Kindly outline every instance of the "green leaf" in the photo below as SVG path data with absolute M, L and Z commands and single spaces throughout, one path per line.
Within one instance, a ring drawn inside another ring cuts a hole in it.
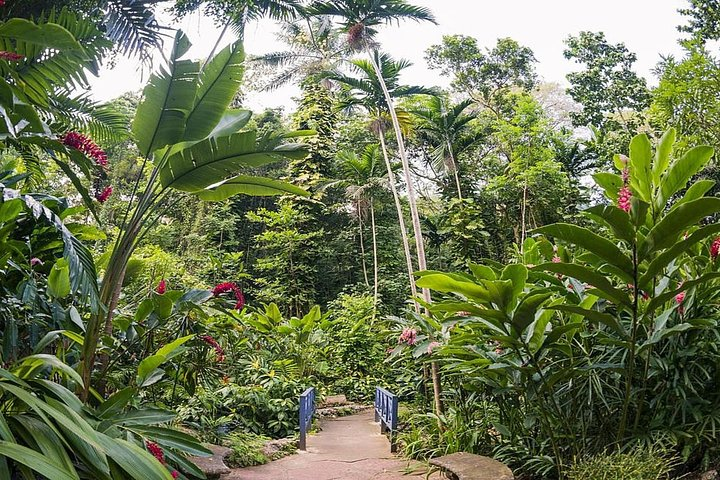
M 674 203 L 671 208 L 675 208 L 681 204 L 701 198 L 710 190 L 715 186 L 716 182 L 708 179 L 700 180 L 689 187 L 682 198 Z
M 49 366 L 65 375 L 74 381 L 79 385 L 82 386 L 83 382 L 81 377 L 75 370 L 55 356 L 47 354 L 37 354 L 24 357 L 17 367 L 21 368 L 25 366 L 30 366 L 38 364 Z M 20 378 L 24 378 L 21 375 Z
M 540 307 L 551 295 L 551 293 L 535 293 L 525 296 L 516 309 L 513 315 L 512 324 L 518 335 L 521 335 L 527 327 L 535 321 L 537 312 Z
M 553 306 L 548 306 L 547 308 L 579 315 L 592 322 L 603 324 L 607 326 L 625 340 L 629 338 L 629 336 L 622 325 L 618 322 L 617 318 L 609 314 L 595 310 L 587 309 L 578 306 L 570 305 L 557 305 Z
M 632 278 L 633 272 L 633 264 L 630 258 L 626 255 L 611 241 L 585 228 L 570 224 L 562 223 L 558 223 L 534 229 L 534 233 L 539 233 L 551 236 L 571 243 L 587 250 L 601 258 L 610 264 L 615 266 Z
M 63 298 L 70 294 L 71 289 L 69 265 L 65 258 L 60 258 L 54 264 L 48 277 L 48 295 L 54 298 Z
M 259 149 L 254 132 L 250 131 L 217 138 L 212 137 L 196 143 L 190 147 L 171 155 L 160 168 L 160 179 L 163 187 L 171 187 L 182 191 L 197 192 L 237 174 L 240 169 L 248 167 L 258 167 L 287 158 L 294 158 L 298 159 L 306 157 L 306 152 L 295 145 L 286 145 L 270 147 L 266 150 Z
M 619 191 L 623 184 L 621 176 L 611 173 L 603 172 L 592 175 L 597 185 L 603 189 L 606 197 L 612 201 L 617 201 Z
M 97 410 L 98 415 L 102 418 L 110 418 L 117 413 L 121 412 L 137 393 L 137 389 L 133 387 L 127 387 L 116 392 L 101 404 L 100 405 Z
M 605 275 L 595 270 L 581 265 L 565 263 L 557 263 L 551 262 L 536 266 L 533 270 L 540 270 L 558 273 L 577 279 L 578 281 L 586 283 L 598 290 L 598 295 L 619 305 L 632 308 L 632 304 L 627 293 L 617 289 L 610 283 Z
M 641 262 L 651 254 L 675 244 L 679 237 L 691 226 L 695 225 L 701 220 L 720 211 L 720 198 L 712 197 L 704 197 L 681 205 L 667 213 L 650 231 L 638 247 L 638 258 Z
M 251 110 L 239 109 L 227 109 L 209 136 L 214 137 L 218 137 L 227 136 L 239 132 L 248 122 L 252 115 Z
M 238 194 L 244 194 L 254 196 L 271 196 L 285 194 L 292 194 L 302 196 L 307 196 L 310 194 L 305 190 L 289 183 L 264 177 L 259 177 L 240 175 L 229 179 L 217 185 L 213 185 L 196 193 L 201 200 L 208 201 L 221 201 Z
M 123 439 L 111 438 L 103 434 L 98 434 L 99 441 L 107 455 L 125 471 L 132 478 L 136 480 L 172 480 L 169 470 L 159 462 L 149 453 L 144 449 Z
M 166 359 L 165 355 L 154 354 L 147 357 L 142 360 L 138 366 L 136 382 L 139 385 L 144 384 L 143 383 L 153 371 L 155 371 Z
M 662 175 L 666 170 L 670 162 L 670 157 L 676 137 L 676 130 L 673 128 L 669 128 L 662 136 L 657 146 L 655 160 L 653 166 L 653 180 L 656 185 L 660 185 Z
M 161 347 L 156 353 L 163 356 L 170 359 L 172 355 L 178 348 L 191 339 L 195 337 L 195 335 L 189 335 L 182 337 L 178 338 L 172 342 Z
M 651 172 L 652 146 L 647 134 L 638 134 L 630 141 L 630 160 L 629 164 L 630 172 L 630 185 L 641 200 L 647 203 L 651 203 L 651 184 L 650 186 Z
M 69 471 L 58 464 L 49 460 L 47 457 L 35 451 L 23 446 L 6 441 L 0 441 L 0 454 L 28 467 L 37 472 L 44 477 L 55 480 L 76 480 L 79 478 L 76 473 Z
M 416 285 L 421 288 L 428 288 L 439 292 L 448 293 L 456 293 L 464 296 L 467 298 L 483 303 L 489 301 L 489 293 L 487 289 L 475 283 L 468 281 L 462 281 L 457 277 L 453 277 L 447 274 L 436 273 L 434 274 L 424 275 L 417 279 Z
M 501 275 L 501 279 L 506 280 L 510 280 L 512 283 L 512 299 L 511 303 L 517 299 L 524 290 L 528 276 L 528 270 L 526 266 L 521 264 L 510 264 L 504 268 Z
M 206 448 L 193 437 L 182 432 L 169 428 L 153 426 L 136 426 L 129 429 L 165 447 L 172 448 L 196 456 L 210 456 L 214 453 L 210 449 Z
M 36 24 L 31 21 L 20 18 L 11 18 L 0 25 L 0 38 L 19 40 L 29 44 L 44 48 L 61 50 L 76 51 L 83 56 L 83 48 L 76 38 L 68 30 L 57 24 L 53 23 Z
M 134 410 L 121 414 L 115 416 L 111 419 L 115 424 L 128 426 L 139 425 L 150 425 L 166 423 L 170 422 L 175 419 L 176 414 L 167 410 L 151 408 L 144 408 L 141 410 Z
M 613 232 L 616 237 L 632 244 L 635 239 L 635 234 L 633 226 L 626 212 L 613 205 L 603 205 L 601 204 L 584 210 L 583 213 L 607 225 Z
M 698 146 L 691 149 L 672 164 L 666 175 L 662 180 L 661 187 L 656 202 L 657 208 L 662 208 L 673 195 L 686 186 L 687 182 L 705 166 L 713 156 L 714 148 L 707 146 Z
M 189 49 L 190 43 L 187 37 L 182 31 L 177 31 L 173 48 L 168 65 L 169 71 L 162 69 L 151 77 L 143 92 L 143 97 L 138 107 L 132 126 L 132 132 L 141 155 L 148 156 L 157 149 L 182 141 L 188 113 L 194 106 L 196 92 L 198 87 L 197 78 L 200 66 L 198 62 L 183 60 L 179 60 Z
M 199 85 L 194 106 L 188 117 L 185 131 L 184 140 L 199 140 L 208 136 L 218 124 L 235 96 L 242 82 L 245 56 L 242 41 L 238 40 L 225 48 L 212 58 L 203 68 L 199 76 Z

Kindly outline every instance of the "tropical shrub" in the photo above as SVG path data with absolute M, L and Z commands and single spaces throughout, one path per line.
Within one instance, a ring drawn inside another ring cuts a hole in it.
M 609 454 L 600 454 L 581 461 L 572 465 L 567 472 L 567 479 L 572 480 L 660 480 L 667 479 L 675 463 L 673 459 L 668 457 L 668 453 L 662 449 L 638 447 L 628 452 L 620 452 Z
M 499 434 L 494 442 L 495 454 L 523 471 L 541 475 L 562 475 L 571 459 L 638 442 L 652 444 L 657 438 L 667 438 L 685 460 L 696 461 L 713 448 L 714 431 L 720 419 L 716 410 L 717 320 L 716 300 L 720 225 L 711 221 L 720 211 L 720 199 L 704 196 L 715 183 L 709 179 L 687 184 L 711 160 L 713 148 L 695 147 L 676 159 L 672 155 L 675 130 L 669 130 L 658 142 L 655 153 L 647 135 L 638 135 L 631 141 L 629 158 L 618 154 L 614 162 L 620 173 L 601 172 L 594 176 L 607 201 L 583 211 L 588 227 L 562 223 L 538 228 L 522 248 L 523 264 L 502 265 L 490 261 L 470 265 L 471 273 L 420 272 L 417 285 L 450 295 L 428 307 L 436 323 L 449 331 L 448 343 L 435 353 L 446 362 L 446 373 L 459 377 L 464 388 L 499 406 L 492 426 Z

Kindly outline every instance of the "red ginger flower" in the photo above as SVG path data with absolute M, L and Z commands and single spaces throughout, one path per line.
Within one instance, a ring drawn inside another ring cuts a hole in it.
M 96 194 L 96 200 L 101 204 L 106 202 L 112 194 L 113 190 L 112 186 L 106 186 L 104 189 Z
M 173 479 L 177 479 L 179 475 L 179 472 L 177 470 L 173 470 L 171 473 L 171 475 Z
M 245 299 L 241 289 L 236 283 L 232 282 L 224 282 L 217 285 L 213 288 L 212 292 L 215 297 L 228 292 L 233 292 L 236 300 L 235 309 L 240 310 L 244 307 L 245 303 Z
M 683 303 L 685 296 L 685 291 L 678 293 L 675 297 L 676 302 L 679 304 Z
M 105 152 L 87 136 L 77 132 L 68 132 L 60 138 L 63 144 L 72 148 L 80 151 L 89 157 L 94 159 L 98 165 L 103 167 L 107 166 L 107 156 Z
M 157 444 L 151 441 L 145 441 L 147 449 L 160 463 L 164 465 L 165 461 L 164 453 L 161 447 Z
M 624 211 L 629 213 L 631 206 L 632 191 L 626 186 L 623 186 L 618 193 L 618 207 Z
M 155 290 L 158 294 L 162 295 L 166 292 L 167 284 L 165 279 L 162 279 L 158 284 Z
M 214 348 L 216 355 L 216 359 L 218 362 L 222 362 L 225 360 L 225 356 L 224 351 L 217 341 L 213 337 L 209 335 L 205 335 L 198 337 L 202 340 L 209 345 Z
M 13 62 L 22 60 L 26 56 L 12 52 L 4 51 L 0 51 L 0 59 L 8 61 L 13 61 Z M 1 7 L 5 4 L 0 4 Z
M 718 256 L 720 253 L 720 237 L 716 237 L 713 241 L 710 248 L 710 254 L 712 259 L 715 260 Z

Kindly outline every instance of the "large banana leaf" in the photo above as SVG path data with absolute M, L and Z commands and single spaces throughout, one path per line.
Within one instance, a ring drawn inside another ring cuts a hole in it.
M 171 187 L 182 191 L 193 192 L 198 192 L 222 181 L 238 173 L 239 169 L 258 167 L 286 158 L 299 159 L 304 158 L 307 152 L 295 144 L 258 146 L 255 132 L 249 131 L 218 138 L 211 137 L 196 143 L 182 151 L 171 155 L 160 168 L 160 180 L 164 188 Z
M 198 62 L 180 59 L 188 50 L 190 46 L 189 40 L 181 30 L 176 35 L 168 69 L 162 69 L 157 73 L 152 75 L 143 92 L 143 98 L 138 107 L 132 126 L 132 130 L 140 153 L 144 156 L 148 156 L 157 149 L 183 141 L 183 135 L 188 114 L 194 107 L 197 88 L 197 77 L 200 66 Z
M 194 106 L 187 119 L 184 137 L 185 141 L 199 140 L 207 137 L 220 121 L 239 89 L 243 77 L 245 56 L 242 41 L 237 41 L 224 49 L 209 61 L 203 68 L 199 78 L 199 83 Z
M 201 200 L 208 201 L 221 201 L 238 194 L 244 194 L 254 196 L 271 196 L 289 193 L 294 195 L 307 196 L 308 192 L 298 187 L 286 182 L 275 180 L 269 178 L 243 175 L 239 175 L 217 185 L 214 185 L 204 190 L 200 191 L 197 195 Z

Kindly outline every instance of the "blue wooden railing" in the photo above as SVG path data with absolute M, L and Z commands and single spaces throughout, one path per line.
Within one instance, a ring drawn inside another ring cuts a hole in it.
M 375 421 L 380 423 L 381 433 L 390 432 L 391 453 L 395 453 L 397 449 L 396 439 L 398 415 L 398 397 L 382 387 L 376 387 L 375 400 Z
M 307 432 L 311 424 L 315 410 L 315 391 L 314 387 L 310 387 L 300 395 L 299 402 L 299 412 L 300 434 L 299 444 L 298 448 L 301 450 L 306 450 L 306 440 Z

